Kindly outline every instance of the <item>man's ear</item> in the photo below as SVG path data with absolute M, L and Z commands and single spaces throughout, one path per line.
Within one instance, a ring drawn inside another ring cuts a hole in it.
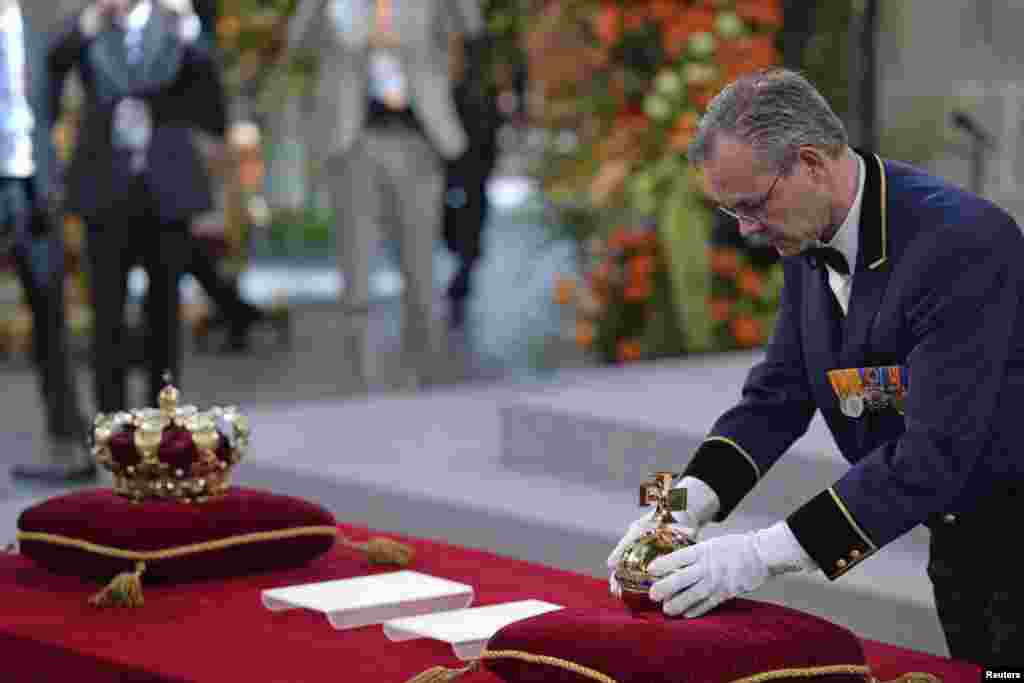
M 827 160 L 825 154 L 818 148 L 808 145 L 804 145 L 799 148 L 797 152 L 797 161 L 802 162 L 807 168 L 812 178 L 817 180 L 822 178 L 827 170 Z

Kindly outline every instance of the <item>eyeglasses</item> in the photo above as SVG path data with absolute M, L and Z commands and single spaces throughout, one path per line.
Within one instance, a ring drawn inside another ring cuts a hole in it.
M 760 200 L 748 204 L 748 206 L 740 210 L 729 209 L 722 206 L 716 207 L 723 213 L 740 222 L 751 223 L 760 223 L 762 218 L 763 211 L 770 199 L 775 187 L 782 175 L 780 171 L 774 180 L 766 193 Z

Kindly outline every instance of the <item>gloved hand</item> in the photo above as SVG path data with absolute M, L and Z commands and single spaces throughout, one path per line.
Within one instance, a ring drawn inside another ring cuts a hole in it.
M 648 567 L 652 574 L 666 574 L 651 587 L 649 594 L 652 601 L 663 602 L 663 612 L 667 615 L 701 616 L 729 599 L 760 588 L 768 579 L 785 573 L 813 569 L 818 567 L 800 545 L 785 522 L 779 522 L 771 527 L 751 533 L 728 535 L 714 538 L 674 552 L 654 560 Z
M 719 502 L 717 496 L 711 488 L 701 480 L 691 477 L 683 477 L 673 488 L 685 488 L 687 492 L 687 510 L 672 513 L 678 523 L 670 525 L 696 540 L 702 526 L 713 519 L 719 508 Z M 656 528 L 655 512 L 653 510 L 631 524 L 622 538 L 606 560 L 610 573 L 609 584 L 611 594 L 621 597 L 621 590 L 615 577 L 615 569 L 628 546 L 645 533 Z

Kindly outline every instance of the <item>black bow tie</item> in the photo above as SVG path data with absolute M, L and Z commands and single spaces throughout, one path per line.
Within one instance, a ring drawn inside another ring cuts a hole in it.
M 824 264 L 830 267 L 837 272 L 844 276 L 849 275 L 850 269 L 847 261 L 844 255 L 838 250 L 833 247 L 815 247 L 806 250 L 804 253 L 805 257 L 812 268 L 817 268 Z

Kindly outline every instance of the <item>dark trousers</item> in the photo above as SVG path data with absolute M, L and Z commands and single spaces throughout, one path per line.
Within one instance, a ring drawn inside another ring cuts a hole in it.
M 63 243 L 60 235 L 52 232 L 41 233 L 42 226 L 37 225 L 32 180 L 18 178 L 0 178 L 0 231 L 11 238 L 11 251 L 17 275 L 33 317 L 33 337 L 32 356 L 45 415 L 47 432 L 54 441 L 64 441 L 83 436 L 84 424 L 78 408 L 78 400 L 70 354 L 64 304 L 64 276 Z
M 231 320 L 243 320 L 254 317 L 258 314 L 254 306 L 244 301 L 241 297 L 236 283 L 221 276 L 217 268 L 216 261 L 200 240 L 188 239 L 188 260 L 185 266 L 185 271 L 191 274 L 214 303 L 221 315 Z
M 186 221 L 163 222 L 155 210 L 151 192 L 142 175 L 125 190 L 125 197 L 131 197 L 118 206 L 118 214 L 88 221 L 88 246 L 90 269 L 90 287 L 94 318 L 93 360 L 95 377 L 94 386 L 97 406 L 101 413 L 127 409 L 126 379 L 131 359 L 125 350 L 125 310 L 128 274 L 132 267 L 139 264 L 147 273 L 148 285 L 144 310 L 145 326 L 144 345 L 148 379 L 147 405 L 155 406 L 165 371 L 170 371 L 177 386 L 181 385 L 182 339 L 179 284 L 186 264 L 191 239 Z
M 1016 558 L 1014 528 L 1011 522 L 1020 504 L 1016 490 L 1007 495 L 994 495 L 979 510 L 960 516 L 952 523 L 938 520 L 930 524 L 931 534 L 928 574 L 932 581 L 937 611 L 944 631 L 951 656 L 990 668 L 1024 666 L 1024 585 Z M 1006 542 L 997 543 L 1001 536 Z M 1019 493 L 1024 496 L 1024 486 Z
M 445 188 L 443 222 L 443 237 L 446 247 L 458 260 L 457 270 L 448 287 L 447 296 L 456 300 L 465 298 L 470 294 L 472 271 L 482 255 L 482 245 L 483 231 L 490 209 L 486 186 L 495 165 L 495 152 L 472 146 L 462 158 L 446 164 Z

